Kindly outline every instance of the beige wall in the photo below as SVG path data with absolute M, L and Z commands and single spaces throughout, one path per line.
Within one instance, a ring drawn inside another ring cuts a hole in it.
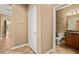
M 40 5 L 41 7 L 41 29 L 42 27 L 41 32 L 41 38 L 42 36 L 41 41 L 42 39 L 41 43 L 42 42 L 41 46 L 42 44 L 41 48 L 42 46 L 42 53 L 46 52 L 52 48 L 52 25 L 53 27 L 52 22 L 52 17 L 53 13 L 52 10 L 53 12 L 52 8 L 53 10 L 52 5 Z
M 0 38 L 1 36 L 1 14 L 0 16 Z
M 56 19 L 57 18 L 56 26 L 57 24 L 56 29 L 57 27 L 57 32 L 65 32 L 67 28 L 66 25 L 66 19 L 67 21 L 66 15 L 67 13 L 75 9 L 79 9 L 79 5 L 78 4 L 74 4 L 70 6 L 57 11 L 56 15 L 57 15 Z
M 12 38 L 14 42 L 13 45 L 15 46 L 27 43 L 28 39 L 28 23 L 27 10 L 27 6 L 25 5 L 19 5 L 15 4 L 13 5 L 12 6 Z

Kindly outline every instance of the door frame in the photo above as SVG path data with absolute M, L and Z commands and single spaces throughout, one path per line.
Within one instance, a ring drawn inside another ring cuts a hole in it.
M 53 51 L 57 50 L 56 49 L 56 10 L 54 6 L 53 11 L 53 20 L 52 24 L 53 22 L 52 26 L 53 25 L 52 29 L 53 31 L 52 30 L 53 34 L 52 32 L 53 37 L 52 35 L 53 46 L 52 44 L 53 48 Z
M 53 14 L 52 18 L 53 16 L 52 20 L 53 18 L 52 24 L 53 22 L 52 30 L 53 34 L 52 32 L 53 38 L 52 36 L 53 46 L 52 44 L 53 51 L 56 51 L 56 11 L 63 9 L 72 5 L 73 4 L 68 4 L 70 5 L 61 6 L 60 8 L 56 8 L 59 6 L 60 6 L 60 5 L 53 7 Z

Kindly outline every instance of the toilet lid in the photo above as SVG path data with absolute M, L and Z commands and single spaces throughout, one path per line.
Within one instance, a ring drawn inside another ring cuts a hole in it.
M 63 38 L 59 37 L 56 37 L 57 40 L 61 40 Z

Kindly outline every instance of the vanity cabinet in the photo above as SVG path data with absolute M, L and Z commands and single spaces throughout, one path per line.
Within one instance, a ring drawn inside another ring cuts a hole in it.
M 74 44 L 74 47 L 79 49 L 79 34 L 75 34 L 74 42 L 75 40 Z
M 66 45 L 70 47 L 73 47 L 74 43 L 73 40 L 74 42 L 73 38 L 74 40 L 73 34 L 69 33 L 66 33 L 65 42 Z
M 68 46 L 75 49 L 79 49 L 79 34 L 76 32 L 67 32 L 65 35 L 65 42 L 66 46 Z

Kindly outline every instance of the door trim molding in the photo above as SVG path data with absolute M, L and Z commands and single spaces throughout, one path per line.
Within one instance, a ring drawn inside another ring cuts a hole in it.
M 55 7 L 57 12 L 59 10 L 60 10 L 67 7 L 71 6 L 73 4 L 68 4 L 70 5 L 66 5 L 61 7 L 57 9 L 57 6 Z
M 56 11 L 54 7 L 53 9 L 53 16 L 51 17 L 53 17 L 52 21 L 53 19 L 52 24 L 53 22 L 52 26 L 53 24 L 52 31 L 52 36 L 53 34 L 52 38 L 53 44 L 52 43 L 53 50 L 56 50 Z

